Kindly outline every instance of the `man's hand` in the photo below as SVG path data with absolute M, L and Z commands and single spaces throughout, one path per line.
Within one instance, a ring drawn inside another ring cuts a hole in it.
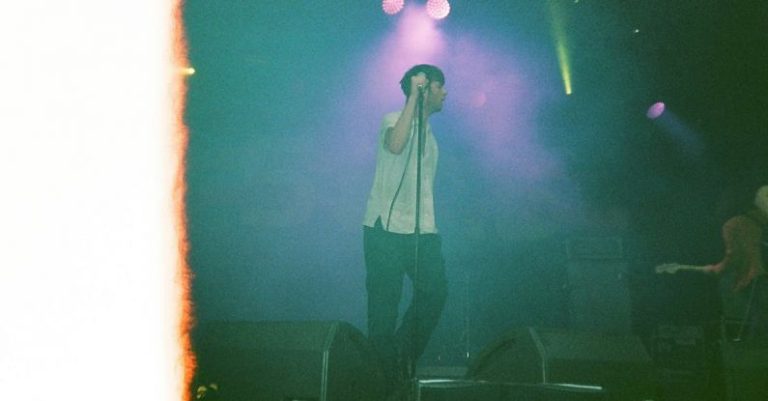
M 418 96 L 420 87 L 423 87 L 425 94 L 428 94 L 429 81 L 426 76 L 424 72 L 418 74 L 411 77 L 410 96 Z
M 655 267 L 655 271 L 657 274 L 661 274 L 666 273 L 673 274 L 677 273 L 677 271 L 682 269 L 680 264 L 672 263 L 665 263 L 667 264 L 662 264 Z

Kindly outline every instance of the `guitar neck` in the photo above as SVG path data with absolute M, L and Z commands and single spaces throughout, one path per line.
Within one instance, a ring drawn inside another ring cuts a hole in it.
M 707 266 L 701 265 L 678 265 L 676 270 L 683 270 L 694 271 L 705 272 L 707 268 Z
M 685 270 L 690 271 L 704 272 L 704 273 L 709 271 L 708 266 L 704 265 L 692 265 L 676 264 L 672 263 L 670 264 L 666 264 L 660 265 L 656 267 L 656 273 L 674 273 Z

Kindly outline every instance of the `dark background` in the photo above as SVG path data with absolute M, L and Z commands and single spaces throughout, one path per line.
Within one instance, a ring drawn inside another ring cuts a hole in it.
M 713 280 L 693 275 L 657 277 L 652 267 L 659 262 L 714 263 L 722 257 L 720 226 L 728 217 L 749 206 L 754 189 L 768 181 L 767 91 L 768 87 L 768 3 L 761 1 L 555 1 L 563 14 L 574 92 L 565 96 L 555 50 L 550 10 L 544 1 L 453 1 L 450 16 L 437 24 L 445 47 L 424 61 L 412 56 L 385 69 L 400 15 L 386 16 L 377 1 L 187 1 L 184 10 L 191 62 L 197 72 L 190 77 L 186 120 L 190 128 L 187 204 L 196 320 L 343 320 L 365 330 L 365 302 L 361 223 L 375 165 L 375 140 L 381 116 L 403 102 L 396 85 L 403 63 L 434 62 L 445 68 L 448 93 L 445 110 L 431 120 L 442 152 L 436 186 L 438 224 L 443 235 L 450 285 L 449 305 L 426 358 L 456 361 L 477 351 L 507 328 L 522 326 L 568 326 L 569 316 L 564 280 L 568 263 L 564 242 L 576 238 L 621 238 L 622 260 L 628 267 L 634 332 L 646 336 L 656 324 L 706 321 L 716 315 L 717 297 Z M 668 111 L 657 121 L 646 118 L 646 108 L 660 99 Z M 482 87 L 485 101 L 474 100 Z

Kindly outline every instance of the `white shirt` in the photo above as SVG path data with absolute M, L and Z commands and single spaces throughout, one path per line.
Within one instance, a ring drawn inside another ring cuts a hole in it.
M 401 112 L 388 113 L 384 118 L 379 132 L 376 169 L 373 186 L 368 199 L 364 222 L 365 226 L 373 227 L 377 219 L 381 218 L 383 229 L 395 233 L 410 234 L 415 232 L 415 219 L 417 158 L 416 127 L 415 121 L 411 126 L 411 132 L 403 150 L 399 155 L 389 151 L 384 143 L 386 131 L 397 122 Z M 437 233 L 435 222 L 433 188 L 438 156 L 438 148 L 429 124 L 427 124 L 421 172 L 422 176 L 420 214 L 420 233 Z

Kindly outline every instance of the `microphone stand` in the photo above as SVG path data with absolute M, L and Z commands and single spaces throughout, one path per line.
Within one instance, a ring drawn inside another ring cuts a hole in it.
M 419 91 L 418 99 L 416 108 L 417 146 L 416 181 L 415 214 L 414 241 L 414 268 L 412 302 L 413 320 L 410 329 L 407 353 L 407 364 L 406 368 L 409 381 L 413 384 L 409 399 L 414 400 L 417 390 L 415 344 L 415 338 L 419 320 L 418 297 L 418 292 L 417 287 L 419 272 L 419 257 L 421 228 L 420 227 L 421 205 L 422 167 L 422 163 L 426 134 L 425 118 L 423 105 L 425 97 L 424 92 L 428 89 L 426 88 Z

